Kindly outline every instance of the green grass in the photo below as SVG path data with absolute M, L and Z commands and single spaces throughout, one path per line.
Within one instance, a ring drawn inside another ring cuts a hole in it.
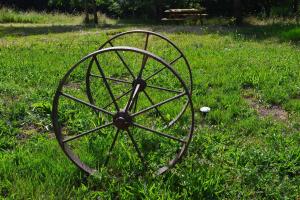
M 94 50 L 108 38 L 105 33 L 112 34 L 132 28 L 111 27 L 104 30 L 97 28 L 79 27 L 44 27 L 33 25 L 11 27 L 2 25 L 0 44 L 0 196 L 9 199 L 39 198 L 48 199 L 84 198 L 89 199 L 142 199 L 284 199 L 298 199 L 300 192 L 300 122 L 300 52 L 298 44 L 283 40 L 278 37 L 264 37 L 264 27 L 256 27 L 236 29 L 231 28 L 218 30 L 196 26 L 158 26 L 140 27 L 162 32 L 176 43 L 184 51 L 192 67 L 194 82 L 193 100 L 196 111 L 203 106 L 210 106 L 212 110 L 205 120 L 205 125 L 201 126 L 202 119 L 199 112 L 196 113 L 196 130 L 187 155 L 182 162 L 165 175 L 157 177 L 151 175 L 137 176 L 140 165 L 130 142 L 123 136 L 115 151 L 119 158 L 109 165 L 113 172 L 102 169 L 97 176 L 86 177 L 65 157 L 56 140 L 52 131 L 50 116 L 52 99 L 59 81 L 69 68 L 81 58 Z M 61 106 L 63 118 L 69 127 L 69 133 L 86 129 L 102 122 L 84 108 L 65 101 L 65 106 Z M 103 148 L 110 144 L 109 134 L 114 130 L 108 129 L 108 140 L 93 135 L 79 142 L 82 146 L 79 154 L 88 162 L 103 160 Z M 262 117 L 246 102 L 245 93 L 251 91 L 252 97 L 265 106 L 277 105 L 288 112 L 289 120 L 281 121 L 271 117 Z M 83 97 L 84 88 L 82 85 L 86 66 L 82 65 L 80 69 L 73 74 L 69 91 Z M 178 55 L 158 40 L 151 39 L 149 49 L 170 61 Z M 105 61 L 110 67 L 106 70 L 117 75 L 123 73 L 115 62 L 117 58 L 112 55 Z M 142 146 L 144 150 L 152 150 L 160 139 L 144 135 L 146 142 Z M 130 37 L 115 44 L 136 45 L 141 38 Z M 100 96 L 103 91 L 100 86 L 94 85 L 101 104 L 108 100 Z M 180 61 L 175 67 L 186 80 L 186 72 Z M 164 81 L 174 86 L 167 73 L 153 83 Z M 181 104 L 164 109 L 170 116 Z M 158 162 L 162 155 L 149 153 L 149 158 Z M 140 63 L 140 58 L 127 55 L 127 59 Z M 190 122 L 185 117 L 181 124 L 182 128 Z M 162 146 L 161 150 L 169 154 L 172 150 Z M 164 98 L 163 94 L 154 94 L 154 99 Z M 120 85 L 115 84 L 113 90 L 118 90 Z M 141 104 L 146 104 L 146 100 L 141 100 Z M 283 31 L 278 27 L 277 32 Z

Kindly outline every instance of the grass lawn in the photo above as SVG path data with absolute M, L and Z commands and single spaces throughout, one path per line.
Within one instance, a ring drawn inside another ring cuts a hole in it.
M 194 79 L 193 102 L 196 110 L 195 129 L 194 136 L 186 156 L 181 163 L 164 175 L 155 177 L 150 174 L 138 176 L 134 173 L 140 168 L 139 160 L 128 138 L 123 137 L 116 150 L 115 162 L 109 164 L 113 171 L 109 171 L 104 168 L 95 176 L 87 177 L 69 161 L 60 148 L 53 133 L 50 116 L 53 96 L 60 80 L 70 67 L 86 55 L 95 50 L 111 35 L 134 27 L 117 25 L 93 28 L 73 24 L 64 26 L 54 25 L 14 24 L 10 25 L 2 24 L 0 30 L 0 197 L 11 199 L 39 198 L 54 199 L 79 198 L 94 199 L 199 199 L 203 198 L 212 199 L 300 199 L 300 50 L 298 40 L 298 27 L 285 25 L 279 26 L 249 26 L 237 29 L 230 27 L 168 26 L 154 26 L 138 27 L 163 33 L 172 40 L 183 50 L 191 65 Z M 70 103 L 68 107 L 62 107 L 62 114 L 70 127 L 67 132 L 87 130 L 101 122 L 78 105 Z M 109 144 L 97 137 L 90 136 L 82 142 L 81 157 L 89 162 L 93 162 L 92 154 L 97 152 L 98 160 L 103 160 L 101 147 Z M 169 60 L 176 57 L 176 53 L 155 39 L 149 39 L 149 50 Z M 80 85 L 84 80 L 86 65 L 82 65 L 80 70 L 76 72 L 68 89 L 80 96 L 84 88 Z M 106 57 L 111 63 L 110 73 L 121 73 L 114 57 Z M 120 45 L 135 45 L 139 41 L 132 36 L 119 42 Z M 198 111 L 203 106 L 209 106 L 212 110 L 204 120 Z M 176 68 L 185 80 L 187 74 L 184 67 L 179 62 Z M 170 115 L 179 105 L 165 108 L 164 112 Z M 148 137 L 145 143 L 152 145 L 158 139 Z M 161 154 L 151 154 L 151 159 L 159 161 Z M 98 89 L 99 101 L 106 101 L 107 97 L 100 97 L 103 91 Z M 183 118 L 182 127 L 190 123 L 188 118 Z M 140 62 L 141 58 L 128 55 L 128 58 Z M 167 81 L 171 87 L 173 82 L 166 79 L 153 82 Z M 154 99 L 165 96 L 153 93 Z M 114 87 L 117 91 L 122 86 L 115 84 Z M 160 147 L 168 153 L 168 148 Z M 142 104 L 146 104 L 146 100 L 141 100 Z M 107 130 L 108 135 L 114 130 Z

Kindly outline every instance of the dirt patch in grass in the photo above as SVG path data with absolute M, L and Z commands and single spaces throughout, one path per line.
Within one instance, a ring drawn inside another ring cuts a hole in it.
M 248 91 L 251 89 L 245 89 L 248 90 L 244 93 L 243 97 L 249 105 L 252 108 L 257 111 L 258 115 L 262 117 L 271 117 L 276 120 L 284 121 L 288 120 L 288 112 L 284 110 L 281 106 L 277 105 L 264 105 L 253 95 L 253 91 Z
M 33 124 L 27 124 L 25 125 L 21 128 L 20 134 L 19 132 L 16 137 L 18 138 L 16 139 L 23 140 L 30 138 L 33 134 L 34 134 L 41 131 L 40 129 L 41 128 Z
M 21 129 L 19 133 L 18 133 L 16 137 L 20 140 L 24 140 L 28 139 L 32 136 L 36 134 L 47 134 L 49 138 L 51 138 L 55 137 L 55 135 L 53 131 L 51 129 L 51 125 L 48 125 L 44 127 L 36 124 L 24 124 L 24 125 Z
M 81 83 L 75 82 L 69 82 L 65 84 L 64 87 L 64 88 L 69 89 L 74 89 L 79 90 L 81 87 Z
M 0 95 L 0 106 L 6 107 L 6 108 L 10 106 L 14 103 L 18 102 L 20 100 L 20 96 L 14 95 Z

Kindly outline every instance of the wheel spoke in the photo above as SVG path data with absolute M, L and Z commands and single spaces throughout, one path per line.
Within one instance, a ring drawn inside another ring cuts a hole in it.
M 141 161 L 144 167 L 146 168 L 146 163 L 144 157 L 144 156 L 140 150 L 139 149 L 138 145 L 132 135 L 130 131 L 129 130 L 128 128 L 127 130 L 128 136 L 129 136 L 134 146 L 135 150 L 136 150 Z
M 149 37 L 149 33 L 146 33 L 146 38 L 144 48 L 144 50 L 147 50 Z
M 159 73 L 163 70 L 167 68 L 165 65 L 164 67 L 163 67 L 155 72 L 151 75 L 146 78 L 145 81 L 149 80 L 151 78 Z M 168 64 L 170 65 L 174 64 L 176 62 L 182 57 L 184 56 L 181 55 L 175 59 L 171 62 Z
M 114 147 L 120 131 L 120 129 L 117 129 L 116 133 L 113 139 L 113 141 L 110 147 L 107 157 L 105 161 L 105 167 L 107 165 L 109 160 L 112 153 L 112 151 Z
M 113 113 L 110 112 L 104 109 L 98 107 L 82 100 L 77 98 L 65 93 L 60 92 L 60 96 L 61 95 L 73 100 L 82 104 L 90 107 L 99 112 L 102 112 L 107 114 L 113 116 Z
M 94 100 L 91 93 L 91 84 L 90 79 L 92 67 L 94 61 L 95 60 L 91 59 L 89 64 L 88 67 L 87 73 L 86 76 L 86 93 L 88 97 L 91 104 L 95 104 L 94 101 Z
M 76 139 L 86 135 L 90 133 L 92 133 L 101 129 L 109 126 L 113 124 L 113 122 L 109 122 L 111 123 L 108 123 L 104 125 L 100 126 L 90 130 L 77 135 L 72 137 L 66 138 L 68 139 L 63 140 L 63 143 L 65 143 Z
M 100 72 L 102 77 L 103 77 L 103 81 L 111 97 L 117 111 L 119 111 L 119 108 L 114 96 L 111 89 L 109 85 L 102 69 L 96 57 L 97 56 L 93 56 L 93 60 L 94 59 L 99 71 Z
M 109 80 L 117 82 L 124 83 L 132 84 L 132 82 L 126 80 L 118 79 L 111 77 L 105 77 L 93 74 L 90 74 L 90 76 L 100 78 L 107 78 L 105 79 Z
M 136 112 L 138 100 L 138 95 L 135 100 L 134 105 L 133 112 Z
M 131 89 L 121 95 L 119 96 L 115 99 L 116 101 L 120 99 L 132 91 L 134 89 Z M 114 101 L 111 102 L 105 106 L 104 105 L 104 109 L 105 109 L 114 103 L 112 102 Z
M 125 67 L 131 75 L 134 80 L 135 78 L 135 77 L 133 73 L 130 69 L 129 67 L 126 63 L 123 58 L 118 51 L 114 51 L 117 55 Z M 109 43 L 111 46 L 111 47 L 115 47 L 114 46 L 110 40 Z
M 168 64 L 171 65 L 178 61 L 179 59 L 183 57 L 183 55 L 181 55 L 175 59 Z
M 141 114 L 146 112 L 152 109 L 160 106 L 172 101 L 181 97 L 185 95 L 186 93 L 184 92 L 171 98 L 165 100 L 161 102 L 151 106 L 140 111 L 131 115 L 133 117 L 134 117 Z
M 180 93 L 182 93 L 182 91 L 179 91 L 175 90 L 162 87 L 150 85 L 147 85 L 147 87 L 160 90 L 171 92 L 179 94 Z
M 164 137 L 178 141 L 182 143 L 186 143 L 184 140 L 177 138 L 171 135 L 168 135 L 168 134 L 157 131 L 143 126 L 136 123 L 133 123 L 133 125 L 141 129 L 147 130 L 147 131 L 155 133 Z
M 135 87 L 135 88 L 132 92 L 130 97 L 124 110 L 126 111 L 124 112 L 127 112 L 131 106 L 133 102 L 134 102 L 136 97 L 137 97 L 140 86 L 140 84 L 137 84 Z
M 170 122 L 169 123 L 166 127 L 169 127 L 173 125 L 174 123 L 175 125 L 175 123 L 183 114 L 186 110 L 187 108 L 188 103 L 189 105 L 189 100 L 187 100 L 184 107 L 181 111 L 177 116 L 178 117 L 176 117 Z
M 149 101 L 152 105 L 152 106 L 155 105 L 155 104 L 151 98 L 145 90 L 143 92 Z M 156 106 L 155 109 L 156 111 L 165 122 L 167 121 L 163 116 L 162 114 Z
M 143 71 L 145 67 L 146 63 L 148 59 L 148 56 L 145 54 L 142 61 L 141 69 L 138 75 L 138 79 L 141 79 Z
M 146 63 L 148 59 L 148 57 L 145 53 L 143 56 L 141 67 L 141 69 L 138 75 L 138 78 L 141 78 L 142 76 L 143 71 L 145 67 Z M 149 33 L 147 33 L 146 36 L 145 44 L 144 46 L 144 50 L 147 50 L 148 45 Z

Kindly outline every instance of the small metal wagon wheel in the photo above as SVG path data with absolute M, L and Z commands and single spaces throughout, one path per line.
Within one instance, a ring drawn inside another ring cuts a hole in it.
M 124 149 L 131 148 L 127 145 L 117 145 L 118 141 L 121 144 L 120 137 L 133 146 L 132 149 L 134 155 L 141 168 L 155 172 L 157 174 L 162 174 L 175 165 L 182 157 L 187 150 L 194 130 L 194 110 L 190 92 L 188 87 L 174 69 L 167 62 L 155 55 L 147 51 L 129 47 L 112 47 L 99 50 L 88 55 L 75 64 L 65 75 L 60 82 L 55 94 L 53 101 L 52 120 L 55 133 L 60 146 L 69 159 L 82 170 L 89 174 L 94 174 L 101 167 L 112 168 L 119 163 L 117 159 L 123 159 L 122 154 L 126 154 Z M 139 70 L 138 76 L 132 85 L 132 89 L 129 96 L 121 106 L 121 102 L 117 101 L 112 86 L 107 78 L 107 71 L 103 63 L 101 62 L 107 53 L 119 53 L 122 52 L 130 52 L 134 57 L 139 55 L 143 58 Z M 104 87 L 109 95 L 102 99 L 108 99 L 113 102 L 113 108 L 110 110 L 103 108 L 91 103 L 84 99 L 68 94 L 66 88 L 68 84 L 68 80 L 77 69 L 82 67 L 82 63 L 93 61 L 96 66 L 98 73 L 102 78 L 102 83 Z M 144 72 L 152 66 L 146 62 L 161 64 L 174 78 L 173 84 L 178 87 L 173 89 L 177 94 L 172 93 L 172 96 L 152 105 L 150 104 L 145 107 L 136 108 L 137 102 L 141 100 L 138 96 L 142 92 L 149 87 L 147 82 L 144 78 Z M 100 120 L 100 123 L 91 128 L 82 131 L 78 133 L 69 135 L 63 123 L 63 116 L 73 112 L 68 111 L 68 103 L 64 105 L 65 100 L 66 101 L 79 105 L 94 113 L 95 111 L 105 116 L 105 120 Z M 188 108 L 184 115 L 184 121 L 178 120 L 175 125 L 167 129 L 163 129 L 159 119 L 150 113 L 157 109 L 171 104 L 170 113 L 177 104 L 179 100 L 188 101 Z M 90 151 L 91 146 L 96 140 L 100 141 L 98 146 L 96 146 L 95 151 Z M 126 166 L 127 159 L 124 159 L 119 166 Z M 89 151 L 89 154 L 83 151 Z M 110 142 L 107 138 L 111 138 Z M 133 158 L 129 155 L 129 159 Z
M 167 64 L 172 66 L 181 59 L 185 60 L 184 61 L 184 65 L 188 71 L 188 79 L 189 79 L 187 84 L 191 95 L 193 88 L 193 83 L 191 69 L 188 61 L 186 57 L 183 53 L 171 40 L 164 36 L 158 33 L 150 31 L 142 30 L 130 30 L 132 31 L 123 32 L 115 35 L 100 46 L 98 50 L 102 49 L 106 46 L 114 47 L 113 43 L 117 40 L 129 35 L 130 36 L 134 34 L 138 34 L 145 37 L 144 44 L 142 44 L 143 48 L 148 51 L 149 41 L 150 37 L 155 37 L 161 40 L 166 42 L 173 47 L 178 54 L 176 58 Z M 91 73 L 91 67 L 94 61 L 91 61 L 88 68 L 86 78 L 86 84 L 87 88 L 86 89 L 87 95 L 91 104 L 95 104 L 95 99 L 92 94 L 90 87 L 91 78 L 95 77 Z M 120 52 L 116 52 L 117 56 L 121 61 L 123 65 L 127 68 L 130 73 L 132 79 L 131 80 L 132 84 L 138 78 L 130 71 L 130 67 Z M 182 107 L 182 108 L 178 115 L 167 124 L 166 123 L 166 127 L 172 126 L 183 114 L 188 106 L 188 100 Z M 156 76 L 158 76 L 161 72 L 162 74 L 167 67 L 163 67 L 158 69 L 146 78 L 145 76 L 145 82 Z M 111 81 L 115 81 L 117 82 L 120 80 L 115 79 Z M 160 57 L 165 60 L 167 58 Z M 124 97 L 122 94 L 120 98 Z M 151 100 L 149 97 L 148 99 L 150 102 Z M 177 71 L 179 74 L 180 75 L 179 71 Z M 157 114 L 161 115 L 160 113 Z M 128 44 L 125 45 L 128 46 Z M 156 52 L 150 52 L 155 53 Z M 159 89 L 161 88 L 156 88 Z

